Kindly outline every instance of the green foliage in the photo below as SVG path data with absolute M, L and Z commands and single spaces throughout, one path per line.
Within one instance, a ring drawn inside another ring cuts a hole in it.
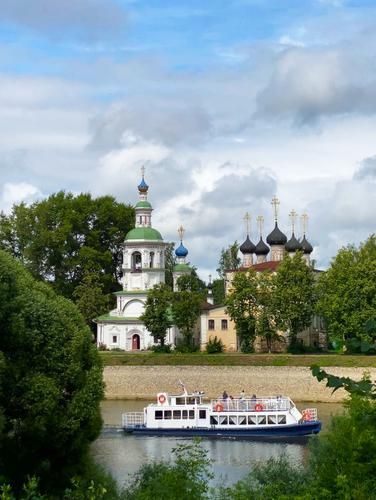
M 217 336 L 213 337 L 215 338 L 210 338 L 206 345 L 206 351 L 208 354 L 221 353 L 223 352 L 224 346 L 222 340 L 217 338 Z
M 238 256 L 239 249 L 239 245 L 236 241 L 226 249 L 222 248 L 217 270 L 217 271 L 221 279 L 225 279 L 227 270 L 234 270 L 239 268 L 241 260 Z
M 351 246 L 341 249 L 333 261 L 328 271 L 321 276 L 319 282 L 319 296 L 318 309 L 325 318 L 327 325 L 330 340 L 345 344 L 351 350 L 362 350 L 362 343 L 367 351 L 367 344 L 375 344 L 376 337 L 374 329 L 367 330 L 368 321 L 374 322 L 376 318 L 376 236 L 372 235 L 358 248 Z M 362 342 L 352 343 L 352 339 Z
M 91 334 L 77 308 L 70 302 L 54 293 L 49 286 L 34 280 L 12 256 L 0 251 L 0 350 L 2 354 L 0 386 L 0 412 L 3 416 L 3 425 L 0 434 L 0 469 L 4 478 L 17 490 L 26 480 L 27 476 L 39 476 L 42 489 L 54 491 L 65 485 L 72 473 L 85 459 L 90 442 L 98 436 L 101 426 L 101 420 L 99 404 L 103 394 L 102 369 L 99 356 L 91 341 Z
M 224 279 L 217 279 L 213 281 L 212 285 L 213 301 L 215 305 L 221 305 L 225 303 L 225 284 Z
M 169 287 L 164 284 L 158 284 L 149 290 L 143 315 L 140 318 L 151 333 L 154 339 L 154 342 L 160 342 L 161 346 L 164 346 L 165 339 L 167 331 L 172 325 L 171 307 L 172 297 L 172 293 Z
M 26 265 L 35 278 L 51 283 L 55 290 L 66 297 L 71 298 L 76 287 L 82 280 L 84 273 L 95 273 L 98 277 L 105 295 L 119 289 L 118 282 L 121 276 L 122 246 L 125 235 L 134 225 L 134 212 L 131 207 L 117 202 L 113 197 L 105 196 L 93 199 L 90 194 L 80 194 L 76 196 L 71 193 L 59 192 L 29 206 L 24 204 L 14 205 L 9 216 L 2 214 L 0 218 L 0 247 L 8 251 Z
M 165 252 L 165 282 L 167 286 L 168 286 L 170 290 L 173 290 L 173 269 L 176 263 L 176 260 L 174 250 L 174 243 L 170 243 L 166 245 Z
M 190 274 L 186 274 L 179 277 L 177 281 L 177 287 L 179 291 L 187 291 L 196 292 L 201 294 L 203 301 L 206 297 L 207 291 L 205 282 L 200 279 L 197 274 L 196 270 L 193 268 Z
M 106 312 L 110 305 L 108 296 L 103 295 L 103 285 L 100 281 L 97 274 L 86 272 L 83 276 L 81 283 L 77 285 L 73 293 L 73 297 L 74 301 L 91 330 L 95 333 L 96 329 L 96 326 L 92 319 Z
M 312 269 L 308 266 L 299 252 L 292 257 L 286 256 L 278 268 L 274 278 L 274 286 L 272 306 L 274 319 L 276 328 L 281 331 L 288 331 L 290 336 L 290 342 L 292 346 L 296 343 L 297 334 L 309 325 L 315 309 L 316 297 L 314 282 L 314 275 Z
M 152 498 L 158 499 L 181 500 L 203 500 L 209 498 L 209 480 L 213 477 L 210 468 L 210 461 L 207 457 L 206 451 L 200 446 L 199 441 L 196 440 L 193 444 L 185 444 L 179 445 L 173 451 L 174 459 L 173 463 L 158 462 L 158 463 L 144 465 L 134 477 L 132 482 L 129 487 L 124 490 L 122 497 L 125 500 L 148 500 Z
M 156 353 L 171 353 L 171 346 L 167 344 L 163 344 L 165 345 L 154 345 L 150 347 L 150 350 Z
M 194 348 L 194 333 L 201 310 L 203 298 L 201 293 L 197 291 L 185 290 L 178 291 L 174 292 L 172 302 L 172 310 L 173 322 L 179 329 L 183 336 L 183 344 L 188 348 Z
M 230 292 L 226 298 L 226 308 L 230 318 L 234 321 L 242 352 L 252 352 L 253 344 L 256 334 L 256 322 L 258 302 L 258 278 L 256 273 L 252 268 L 245 272 L 239 272 L 235 274 Z

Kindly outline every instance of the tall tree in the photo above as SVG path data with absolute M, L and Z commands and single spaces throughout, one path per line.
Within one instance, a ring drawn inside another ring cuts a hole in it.
M 220 305 L 224 304 L 225 300 L 225 283 L 224 279 L 214 279 L 212 285 L 213 300 L 215 305 Z
M 77 472 L 87 458 L 90 442 L 98 436 L 101 427 L 100 402 L 103 395 L 102 369 L 98 353 L 92 344 L 90 331 L 73 303 L 55 294 L 52 288 L 34 280 L 21 264 L 5 252 L 0 251 L 0 371 L 0 412 L 3 416 L 2 432 L 0 432 L 0 467 L 2 478 L 16 486 L 25 482 L 28 475 L 40 477 L 42 487 L 52 492 L 66 484 L 73 472 Z
M 168 285 L 164 284 L 159 284 L 149 290 L 145 306 L 145 310 L 143 314 L 140 318 L 151 333 L 155 342 L 159 342 L 164 347 L 167 331 L 172 325 L 171 305 L 172 297 L 172 292 Z
M 0 218 L 0 247 L 6 250 L 23 262 L 35 277 L 50 283 L 57 292 L 71 299 L 74 291 L 86 272 L 95 273 L 103 286 L 104 295 L 118 290 L 121 273 L 122 246 L 125 235 L 134 225 L 134 212 L 131 207 L 115 201 L 114 197 L 106 196 L 93 199 L 90 194 L 80 194 L 76 196 L 71 193 L 59 192 L 29 206 L 24 204 L 14 205 L 9 216 L 2 214 Z
M 236 325 L 237 334 L 242 352 L 252 352 L 254 340 L 256 335 L 256 323 L 259 300 L 258 295 L 258 278 L 256 272 L 251 268 L 245 272 L 240 272 L 236 273 L 232 282 L 230 291 L 226 298 L 226 308 L 229 315 Z
M 237 241 L 236 241 L 226 249 L 222 249 L 218 265 L 217 271 L 221 279 L 225 279 L 226 270 L 234 270 L 239 268 L 241 260 L 238 256 L 239 248 Z
M 319 296 L 318 310 L 322 313 L 326 321 L 329 337 L 333 341 L 348 343 L 353 339 L 357 339 L 361 341 L 370 342 L 374 340 L 372 335 L 366 327 L 368 321 L 376 319 L 376 236 L 372 235 L 363 243 L 359 247 L 349 246 L 340 250 L 326 273 L 321 276 L 318 284 Z
M 292 257 L 286 256 L 277 269 L 274 281 L 274 289 L 272 305 L 275 324 L 278 330 L 288 331 L 290 338 L 290 346 L 296 345 L 297 334 L 309 325 L 315 310 L 316 299 L 315 284 L 313 270 L 306 263 L 299 251 Z
M 187 288 L 180 290 L 180 284 L 185 284 L 188 280 L 190 284 L 192 280 L 184 276 L 179 278 L 177 283 L 179 290 L 174 292 L 172 302 L 172 306 L 173 322 L 179 329 L 183 336 L 185 345 L 189 348 L 193 348 L 193 340 L 195 328 L 197 324 L 197 321 L 200 315 L 203 298 L 202 292 L 193 290 Z

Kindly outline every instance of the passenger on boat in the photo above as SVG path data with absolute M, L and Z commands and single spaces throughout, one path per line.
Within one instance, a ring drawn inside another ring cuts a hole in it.
M 253 411 L 255 408 L 257 398 L 255 394 L 253 394 L 251 398 L 251 403 L 250 407 Z
M 225 389 L 222 396 L 223 401 L 224 400 L 227 400 L 229 396 L 228 395 Z
M 244 388 L 240 393 L 239 399 L 243 400 L 245 397 L 245 393 Z

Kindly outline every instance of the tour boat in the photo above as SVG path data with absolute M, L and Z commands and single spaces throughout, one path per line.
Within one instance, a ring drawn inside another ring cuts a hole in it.
M 310 408 L 300 411 L 289 397 L 280 396 L 262 397 L 250 397 L 242 396 L 238 398 L 226 397 L 205 402 L 204 392 L 197 392 L 189 393 L 184 389 L 183 393 L 178 395 L 170 395 L 166 392 L 157 393 L 157 401 L 146 406 L 142 412 L 130 412 L 122 414 L 122 427 L 126 432 L 139 435 L 199 437 L 257 438 L 295 438 L 317 434 L 321 429 L 321 423 L 317 417 L 317 408 Z

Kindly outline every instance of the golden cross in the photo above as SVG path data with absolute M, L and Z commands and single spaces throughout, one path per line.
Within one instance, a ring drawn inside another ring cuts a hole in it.
M 246 229 L 246 234 L 249 235 L 250 227 L 250 223 L 251 217 L 249 213 L 247 211 L 243 219 L 245 221 Z
M 277 223 L 278 215 L 278 207 L 280 203 L 280 202 L 276 196 L 275 195 L 272 199 L 271 203 L 274 209 L 274 214 L 275 220 Z
M 294 233 L 295 226 L 296 220 L 296 219 L 298 215 L 294 209 L 292 209 L 289 215 L 291 221 L 292 233 Z
M 303 213 L 301 217 L 301 221 L 303 233 L 304 236 L 307 230 L 308 222 L 308 217 L 307 213 Z
M 263 229 L 264 217 L 260 215 L 257 217 L 257 221 L 259 233 L 260 239 L 262 236 Z
M 185 230 L 181 224 L 180 227 L 178 229 L 178 234 L 181 242 L 183 239 L 183 235 L 184 237 Z
M 142 178 L 144 179 L 145 170 L 145 166 L 142 166 L 141 168 Z

